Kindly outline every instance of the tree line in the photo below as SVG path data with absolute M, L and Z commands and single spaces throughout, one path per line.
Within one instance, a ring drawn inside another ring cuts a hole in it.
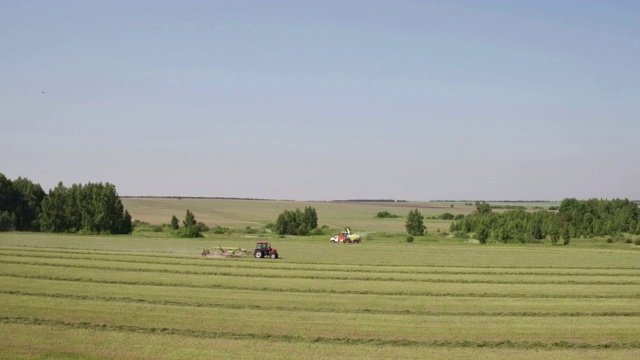
M 477 205 L 476 210 L 472 214 L 452 223 L 450 229 L 454 232 L 475 233 L 476 238 L 482 243 L 486 243 L 490 239 L 505 243 L 516 242 L 541 242 L 548 238 L 555 244 L 562 238 L 564 244 L 568 244 L 571 238 L 617 235 L 623 233 L 640 234 L 640 224 L 637 204 L 626 199 L 620 199 L 606 200 L 600 199 L 578 200 L 574 198 L 567 198 L 562 201 L 557 212 L 543 210 L 532 212 L 527 212 L 522 209 L 512 209 L 501 213 L 493 212 L 490 204 L 484 202 Z
M 132 223 L 130 214 L 124 208 L 113 184 L 103 183 L 74 184 L 70 187 L 65 187 L 61 182 L 47 194 L 42 189 L 40 185 L 36 184 L 25 178 L 19 178 L 12 181 L 0 172 L 0 231 L 36 231 L 60 233 L 111 234 L 129 234 L 132 230 Z

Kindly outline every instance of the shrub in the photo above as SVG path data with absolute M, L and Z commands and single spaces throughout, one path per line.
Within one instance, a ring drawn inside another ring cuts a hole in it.
M 147 222 L 145 222 L 137 219 L 133 221 L 132 224 L 133 227 L 147 226 L 151 225 Z
M 250 226 L 246 226 L 244 232 L 247 234 L 256 234 L 258 231 L 258 229 L 253 228 Z
M 153 228 L 153 232 L 162 232 L 163 230 L 162 226 L 154 226 Z
M 400 215 L 391 214 L 390 212 L 386 211 L 380 211 L 382 212 L 378 212 L 376 216 L 378 218 L 398 218 L 399 216 Z
M 447 212 L 438 216 L 439 219 L 444 220 L 453 220 L 455 216 L 452 214 Z
M 202 222 L 197 222 L 196 226 L 198 227 L 201 232 L 206 232 L 210 230 L 208 226 Z
M 324 235 L 324 233 L 323 228 L 315 228 L 317 229 L 313 229 L 310 233 L 310 235 Z
M 211 231 L 215 234 L 224 234 L 230 232 L 230 229 L 225 227 L 219 226 L 221 225 L 216 225 Z
M 640 246 L 640 238 L 636 239 L 634 243 L 636 246 Z
M 468 239 L 469 237 L 469 236 L 466 232 L 462 231 L 456 231 L 453 233 L 455 238 L 464 239 Z
M 414 241 L 414 237 L 410 235 L 406 237 L 406 242 L 411 243 Z

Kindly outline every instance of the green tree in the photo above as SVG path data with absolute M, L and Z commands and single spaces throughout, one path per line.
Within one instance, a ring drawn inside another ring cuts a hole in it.
M 179 228 L 179 222 L 178 218 L 174 215 L 173 215 L 170 222 L 172 230 L 178 230 Z
M 492 211 L 491 205 L 489 203 L 482 201 L 484 202 L 478 203 L 477 201 L 476 206 L 476 212 L 481 215 L 486 215 L 491 213 Z
M 75 184 L 68 189 L 60 182 L 57 187 L 49 191 L 49 195 L 43 200 L 38 222 L 42 231 L 96 234 L 102 233 L 109 234 L 122 234 L 130 233 L 132 229 L 131 216 L 125 210 L 113 184 L 89 183 L 85 185 Z
M 424 224 L 424 216 L 420 213 L 418 209 L 415 209 L 410 211 L 407 217 L 405 225 L 406 230 L 409 235 L 417 236 L 421 236 L 425 234 L 426 228 Z
M 318 217 L 315 208 L 311 207 L 312 206 L 309 206 L 305 207 L 304 212 L 303 222 L 309 229 L 309 231 L 317 228 L 318 226 Z
M 299 209 L 294 210 L 296 211 L 285 210 L 279 215 L 274 226 L 279 235 L 308 235 L 312 230 L 317 228 L 317 216 L 315 208 L 311 207 L 305 207 L 304 213 Z
M 20 199 L 20 193 L 15 187 L 12 181 L 5 176 L 4 174 L 0 173 L 0 231 L 16 230 L 18 223 L 17 212 Z
M 476 234 L 476 236 L 480 243 L 482 244 L 486 244 L 490 236 L 490 230 L 488 226 L 484 224 L 483 224 L 477 229 Z
M 185 217 L 183 221 L 183 227 L 178 233 L 179 237 L 190 238 L 196 238 L 203 237 L 199 227 L 197 225 L 197 221 L 194 214 L 188 209 L 187 209 Z
M 19 194 L 19 198 L 16 210 L 16 217 L 17 219 L 16 230 L 23 231 L 39 231 L 38 216 L 41 204 L 46 195 L 41 186 L 30 181 L 30 179 L 18 177 L 19 178 L 13 181 L 13 185 Z

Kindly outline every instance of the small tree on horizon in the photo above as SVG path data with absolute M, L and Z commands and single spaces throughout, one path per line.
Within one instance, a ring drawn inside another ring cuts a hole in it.
M 174 215 L 173 215 L 170 223 L 173 230 L 178 230 L 179 228 L 179 222 L 178 218 Z
M 183 228 L 179 232 L 179 237 L 190 238 L 194 238 L 203 237 L 199 227 L 197 226 L 197 222 L 193 213 L 189 209 L 188 208 L 183 223 Z
M 424 216 L 420 213 L 418 209 L 414 209 L 416 210 L 411 210 L 407 216 L 405 227 L 408 234 L 414 236 L 424 236 L 426 228 L 424 224 Z

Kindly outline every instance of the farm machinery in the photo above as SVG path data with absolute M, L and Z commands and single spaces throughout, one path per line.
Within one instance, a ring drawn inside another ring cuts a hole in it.
M 361 241 L 361 236 L 358 234 L 351 234 L 350 228 L 346 228 L 344 232 L 343 232 L 338 235 L 331 237 L 330 241 L 333 243 L 360 243 Z
M 263 258 L 268 256 L 272 259 L 277 259 L 278 257 L 278 253 L 276 249 L 271 247 L 271 246 L 268 242 L 260 241 L 262 242 L 257 242 L 256 247 L 253 253 L 255 258 Z
M 236 247 L 225 247 L 219 246 L 206 249 L 203 249 L 201 256 L 205 257 L 209 256 L 226 257 L 239 257 L 245 255 L 252 255 L 256 258 L 260 258 L 269 257 L 273 259 L 278 259 L 278 253 L 276 249 L 271 247 L 270 243 L 263 241 L 257 242 L 254 250 L 252 250 Z
M 237 247 L 226 247 L 218 246 L 210 248 L 202 250 L 201 256 L 205 257 L 206 256 L 212 256 L 233 257 L 238 257 L 244 255 L 251 255 L 253 251 Z

